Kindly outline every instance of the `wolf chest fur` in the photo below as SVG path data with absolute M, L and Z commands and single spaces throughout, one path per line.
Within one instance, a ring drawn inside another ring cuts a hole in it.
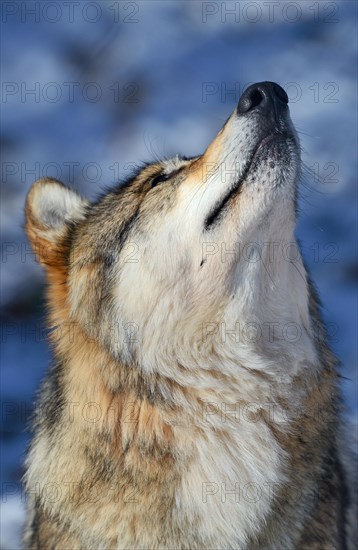
M 231 116 L 203 154 L 192 158 L 177 157 L 144 166 L 131 179 L 91 203 L 58 181 L 43 178 L 33 185 L 26 200 L 26 230 L 33 247 L 47 274 L 48 315 L 54 359 L 40 393 L 25 481 L 29 499 L 25 546 L 32 549 L 260 549 L 344 549 L 353 547 L 352 502 L 347 490 L 352 481 L 343 465 L 337 363 L 328 346 L 316 295 L 306 271 L 294 236 L 300 161 L 298 138 L 289 116 L 286 93 L 276 83 L 262 82 L 247 88 Z M 292 261 L 286 250 L 291 247 L 295 250 Z

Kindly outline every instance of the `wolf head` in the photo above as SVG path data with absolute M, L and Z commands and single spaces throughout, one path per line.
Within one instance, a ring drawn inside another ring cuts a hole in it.
M 58 181 L 46 179 L 36 182 L 28 194 L 26 209 L 28 234 L 39 260 L 47 269 L 50 286 L 65 289 L 61 299 L 67 304 L 69 321 L 79 324 L 89 337 L 99 341 L 112 355 L 124 362 L 134 362 L 146 371 L 162 369 L 175 358 L 178 364 L 207 364 L 214 345 L 219 356 L 225 354 L 234 360 L 244 344 L 230 332 L 238 323 L 296 322 L 308 326 L 306 277 L 299 254 L 295 256 L 295 262 L 288 261 L 287 247 L 296 242 L 294 238 L 296 190 L 300 163 L 298 140 L 289 116 L 287 95 L 281 87 L 271 82 L 262 82 L 251 86 L 245 91 L 233 113 L 203 154 L 193 158 L 175 158 L 147 165 L 130 179 L 92 204 Z M 229 335 L 226 339 L 217 329 L 223 322 Z

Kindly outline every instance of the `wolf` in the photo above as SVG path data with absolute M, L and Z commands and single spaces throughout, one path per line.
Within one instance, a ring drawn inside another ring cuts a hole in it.
M 26 200 L 26 230 L 38 260 L 46 268 L 48 319 L 54 360 L 40 392 L 33 426 L 34 434 L 27 457 L 25 481 L 28 505 L 24 544 L 26 549 L 147 549 L 196 550 L 203 549 L 342 550 L 354 548 L 353 474 L 343 433 L 338 361 L 331 351 L 321 318 L 319 300 L 305 268 L 295 235 L 300 159 L 299 139 L 289 116 L 287 93 L 274 82 L 259 82 L 247 88 L 229 118 L 203 154 L 191 158 L 178 156 L 142 166 L 130 179 L 90 202 L 57 180 L 46 178 L 34 183 Z

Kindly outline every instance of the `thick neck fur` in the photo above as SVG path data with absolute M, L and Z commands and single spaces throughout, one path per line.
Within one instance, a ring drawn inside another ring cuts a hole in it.
M 60 421 L 50 429 L 42 424 L 40 439 L 34 441 L 30 454 L 27 484 L 31 490 L 41 478 L 43 484 L 56 483 L 62 490 L 60 498 L 54 502 L 42 501 L 47 514 L 63 518 L 78 533 L 86 533 L 86 542 L 96 547 L 105 540 L 108 548 L 131 548 L 144 543 L 149 548 L 167 548 L 179 543 L 181 548 L 226 547 L 248 548 L 257 535 L 270 540 L 270 517 L 276 524 L 274 546 L 294 547 L 285 526 L 277 530 L 280 508 L 276 496 L 287 483 L 296 490 L 286 490 L 285 508 L 298 514 L 297 491 L 301 468 L 306 467 L 299 458 L 294 438 L 304 437 L 304 417 L 317 424 L 316 435 L 326 429 L 319 418 L 312 416 L 315 394 L 320 383 L 321 402 L 330 401 L 331 373 L 318 379 L 308 363 L 299 370 L 298 361 L 303 358 L 311 361 L 311 350 L 303 343 L 297 358 L 284 341 L 273 342 L 281 351 L 280 360 L 271 355 L 263 342 L 237 343 L 233 333 L 221 338 L 219 331 L 208 335 L 208 341 L 194 342 L 187 364 L 178 357 L 165 358 L 160 372 L 144 372 L 134 364 L 121 364 L 96 341 L 90 339 L 78 323 L 72 323 L 67 300 L 66 268 L 50 275 L 49 301 L 51 326 L 57 327 L 52 337 L 60 372 L 60 390 L 64 397 Z M 300 293 L 307 283 L 288 262 L 278 261 L 272 273 L 263 272 L 263 262 L 241 266 L 254 284 L 245 286 L 242 279 L 236 278 L 237 287 L 242 291 L 217 318 L 218 324 L 224 320 L 229 331 L 239 312 L 245 321 L 296 322 L 307 330 L 307 300 L 300 303 L 285 289 L 294 288 Z M 302 491 L 311 491 L 314 485 L 312 480 L 321 449 L 312 454 L 307 478 L 310 485 Z M 100 494 L 95 515 L 89 512 L 94 508 L 83 496 L 89 488 Z M 70 481 L 81 487 L 69 499 L 64 489 Z M 281 307 L 289 305 L 289 313 L 281 318 Z M 277 272 L 282 285 L 279 289 L 274 283 Z M 44 402 L 53 400 L 44 390 Z M 260 280 L 260 292 L 253 292 Z

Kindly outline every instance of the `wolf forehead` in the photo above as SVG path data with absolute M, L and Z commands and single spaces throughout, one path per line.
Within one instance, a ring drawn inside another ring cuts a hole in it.
M 163 215 L 175 206 L 177 199 L 177 190 L 180 184 L 187 176 L 187 168 L 195 162 L 195 158 L 190 158 L 176 156 L 172 159 L 153 163 L 143 164 L 130 176 L 112 189 L 106 191 L 88 208 L 85 221 L 77 227 L 74 233 L 73 244 L 80 242 L 92 244 L 94 254 L 105 255 L 105 261 L 109 263 L 113 262 L 113 253 L 120 251 L 134 225 L 139 233 L 147 231 L 152 224 L 159 223 Z

